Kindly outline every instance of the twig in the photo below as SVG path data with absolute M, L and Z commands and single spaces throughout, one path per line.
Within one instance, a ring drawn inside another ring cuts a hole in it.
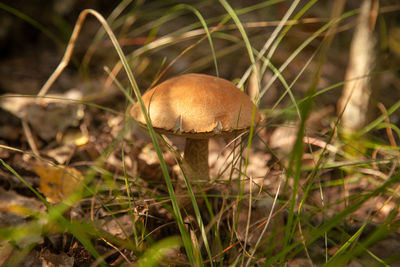
M 26 136 L 27 140 L 29 145 L 32 150 L 33 154 L 38 157 L 40 156 L 40 155 L 33 137 L 33 135 L 28 124 L 25 119 L 21 119 L 22 124 L 25 136 Z
M 382 103 L 379 102 L 377 105 L 378 107 L 381 111 L 384 116 L 385 114 L 385 122 L 387 123 L 386 132 L 387 135 L 390 143 L 393 147 L 397 147 L 397 145 L 394 137 L 393 134 L 392 128 L 390 126 L 390 122 L 389 118 L 387 114 L 387 111 L 385 107 Z

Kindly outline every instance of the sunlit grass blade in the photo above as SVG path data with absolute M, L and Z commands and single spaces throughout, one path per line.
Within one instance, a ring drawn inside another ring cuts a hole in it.
M 239 18 L 236 13 L 226 0 L 220 0 L 220 2 L 234 21 L 237 26 L 240 33 L 246 46 L 247 51 L 250 61 L 252 65 L 253 71 L 257 78 L 258 83 L 259 81 L 259 75 L 255 59 L 253 52 L 252 46 L 245 30 Z M 258 86 L 257 91 L 259 91 L 259 85 Z
M 347 18 L 355 15 L 360 11 L 356 10 L 352 10 L 342 14 L 341 16 L 333 20 L 331 20 L 316 31 L 300 45 L 296 48 L 296 49 L 287 59 L 281 66 L 278 70 L 279 70 L 279 73 L 282 73 L 284 69 L 288 66 L 299 53 L 316 38 L 322 34 L 324 32 L 334 25 Z M 262 98 L 268 89 L 273 83 L 276 80 L 277 76 L 276 73 L 261 90 L 260 93 L 260 98 Z
M 398 212 L 394 209 L 389 215 L 385 221 L 377 226 L 375 230 L 361 241 L 357 243 L 352 247 L 349 248 L 349 245 L 357 239 L 367 224 L 365 223 L 335 254 L 324 266 L 334 266 L 345 265 L 352 259 L 364 253 L 370 255 L 379 265 L 386 266 L 390 266 L 390 263 L 387 263 L 383 260 L 374 255 L 374 254 L 367 249 L 378 241 L 386 237 L 391 233 L 396 231 L 396 229 L 390 226 L 395 218 Z
M 326 266 L 338 266 L 338 263 L 342 260 L 338 260 L 346 251 L 352 245 L 356 242 L 361 235 L 367 225 L 368 224 L 364 224 L 363 226 L 359 228 L 357 232 L 346 241 L 339 249 L 332 258 L 331 258 L 323 265 Z M 345 262 L 343 260 L 342 264 L 339 264 L 340 265 L 341 265 Z
M 195 14 L 200 21 L 207 35 L 213 59 L 216 73 L 216 76 L 220 76 L 219 75 L 217 60 L 213 43 L 210 32 L 208 28 L 207 24 L 205 20 L 199 11 L 192 6 L 190 5 L 184 4 L 180 4 L 175 7 L 177 9 L 185 8 L 188 9 Z
M 101 40 L 106 33 L 105 33 L 104 29 L 100 28 L 97 32 L 93 39 L 93 40 L 82 59 L 81 66 L 82 71 L 86 77 L 87 75 L 88 77 L 88 69 L 89 63 L 99 44 Z M 116 8 L 114 8 L 110 15 L 106 18 L 109 24 L 114 26 L 115 19 L 116 21 L 118 17 L 125 9 L 126 9 L 133 0 L 122 0 Z
M 201 26 L 201 22 L 196 22 L 165 35 L 158 38 L 133 51 L 128 57 L 128 62 L 134 62 L 138 58 L 143 55 L 147 53 L 154 52 L 161 49 L 174 45 L 180 42 L 185 41 L 197 37 L 206 33 L 204 29 L 195 29 Z M 236 10 L 236 14 L 241 15 L 279 3 L 285 0 L 271 0 L 259 3 Z M 216 17 L 205 20 L 205 22 L 209 24 L 215 22 L 219 25 L 223 25 L 227 23 L 230 19 L 230 15 L 221 15 Z M 113 68 L 113 73 L 118 73 L 121 69 L 121 64 L 117 63 Z M 178 11 L 172 12 L 167 12 L 167 17 L 174 16 L 171 18 L 176 18 L 175 13 L 186 9 L 179 9 Z M 151 29 L 153 24 L 149 23 L 146 27 L 147 30 Z M 138 33 L 133 31 L 132 33 Z
M 298 5 L 299 1 L 293 1 L 292 5 L 290 7 L 283 18 L 280 20 L 279 25 L 275 28 L 270 37 L 269 37 L 257 56 L 256 60 L 260 60 L 264 55 L 275 39 L 279 32 L 283 26 L 285 24 L 296 7 Z M 251 68 L 249 67 L 244 74 L 238 84 L 238 87 L 241 87 L 247 79 L 249 77 Z M 271 49 L 269 55 L 268 53 L 267 60 L 269 61 L 275 49 Z M 276 42 L 274 46 L 275 48 L 277 47 L 279 42 Z M 262 75 L 263 71 L 262 72 L 261 70 L 260 75 Z M 281 35 L 281 40 L 283 37 L 283 35 Z
M 169 194 L 170 195 L 175 217 L 176 219 L 187 254 L 189 260 L 193 265 L 195 262 L 193 255 L 193 247 L 188 233 L 184 225 L 183 220 L 174 191 L 174 190 L 168 171 L 165 161 L 164 161 L 161 148 L 157 139 L 158 138 L 153 128 L 145 106 L 141 97 L 140 91 L 128 62 L 114 34 L 109 26 L 103 17 L 97 12 L 93 10 L 84 10 L 80 16 L 86 16 L 87 14 L 91 14 L 95 16 L 104 27 L 112 42 L 117 52 L 128 77 L 130 83 L 144 115 L 148 129 L 158 157 L 160 162 L 161 169 L 166 182 Z
M 302 157 L 304 149 L 303 139 L 306 134 L 306 121 L 309 116 L 310 115 L 313 103 L 313 99 L 309 98 L 303 105 L 301 109 L 300 123 L 298 129 L 297 137 L 290 156 L 290 160 L 287 172 L 289 178 L 293 178 L 293 185 L 291 197 L 287 224 L 285 234 L 285 246 L 288 245 L 294 234 L 296 225 L 300 218 L 295 214 L 298 191 L 302 169 Z M 323 40 L 317 63 L 311 84 L 307 92 L 307 97 L 315 94 L 320 77 L 321 71 L 327 57 L 328 51 L 334 36 L 335 35 L 327 35 Z M 332 15 L 333 18 L 339 17 L 342 11 L 343 5 L 342 7 L 332 10 L 337 13 Z M 336 24 L 332 24 L 332 28 L 329 28 L 329 32 L 332 32 Z M 332 19 L 335 21 L 338 19 Z M 341 3 L 338 4 L 340 7 Z
M 74 224 L 66 220 L 63 216 L 63 212 L 67 210 L 69 206 L 61 204 L 54 207 L 51 206 L 41 194 L 40 194 L 21 177 L 11 166 L 6 163 L 0 158 L 0 163 L 5 167 L 22 182 L 46 205 L 48 209 L 49 219 L 59 222 L 63 227 L 69 230 L 96 259 L 100 257 L 100 255 L 97 251 L 84 231 L 83 231 L 78 227 L 77 229 Z M 105 266 L 104 261 L 100 265 Z
M 258 95 L 259 89 L 259 75 L 254 56 L 252 46 L 245 30 L 240 20 L 235 12 L 232 8 L 228 3 L 228 2 L 224 0 L 220 0 L 220 2 L 234 21 L 238 28 L 240 32 L 247 49 L 248 55 L 251 63 L 253 67 L 253 72 L 256 76 L 257 84 L 257 91 L 256 96 Z M 255 120 L 257 109 L 256 111 L 256 106 L 253 106 L 252 121 L 250 126 L 248 139 L 247 146 L 247 152 L 244 164 L 245 167 L 244 174 L 246 176 L 248 164 L 249 162 L 250 150 L 254 133 L 255 124 Z M 241 188 L 239 195 L 239 200 L 243 194 L 243 184 L 238 187 Z M 244 253 L 241 261 L 244 262 Z M 237 209 L 240 210 L 240 208 Z
M 369 132 L 373 129 L 377 127 L 378 125 L 384 121 L 387 116 L 389 116 L 398 110 L 399 110 L 400 106 L 400 101 L 397 101 L 396 103 L 389 108 L 386 114 L 383 114 L 381 115 L 373 121 L 366 126 L 356 134 L 359 137 L 364 135 Z
M 353 203 L 348 206 L 342 211 L 330 218 L 317 228 L 313 229 L 307 236 L 306 245 L 309 245 L 313 243 L 327 232 L 338 225 L 348 216 L 358 209 L 366 202 L 370 199 L 378 195 L 386 192 L 393 186 L 400 181 L 400 173 L 396 173 L 381 186 L 373 191 L 359 196 L 359 200 L 354 201 Z M 268 266 L 273 263 L 274 263 L 284 255 L 290 253 L 291 257 L 298 254 L 302 249 L 301 241 L 286 245 L 279 253 L 267 260 L 264 266 Z
M 196 219 L 197 222 L 199 227 L 203 242 L 209 258 L 210 265 L 213 266 L 213 264 L 211 252 L 208 240 L 203 221 L 198 204 L 197 203 L 196 197 L 191 185 L 187 177 L 184 172 L 182 166 L 181 169 L 181 173 L 183 176 L 188 193 L 192 204 Z M 198 261 L 200 265 L 204 265 L 203 261 L 200 254 L 200 251 L 194 251 L 196 252 L 197 260 Z M 200 187 L 199 183 L 197 186 Z M 201 187 L 200 190 L 202 190 Z

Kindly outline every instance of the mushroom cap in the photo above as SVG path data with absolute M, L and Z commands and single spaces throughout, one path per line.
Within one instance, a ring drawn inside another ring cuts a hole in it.
M 240 90 L 232 83 L 224 79 L 208 75 L 200 74 L 186 74 L 169 79 L 144 93 L 142 97 L 151 121 L 153 127 L 160 133 L 190 137 L 191 138 L 205 138 L 218 135 L 228 136 L 245 130 L 251 126 L 254 104 L 246 94 Z M 131 108 L 130 115 L 141 124 L 147 125 L 139 103 L 137 103 Z M 257 109 L 254 120 L 255 125 L 259 122 L 261 117 Z

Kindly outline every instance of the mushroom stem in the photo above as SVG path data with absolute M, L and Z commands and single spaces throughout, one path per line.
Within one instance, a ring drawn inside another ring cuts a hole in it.
M 186 138 L 186 141 L 184 155 L 184 160 L 190 168 L 189 167 L 190 178 L 194 178 L 200 180 L 206 181 L 209 180 L 208 152 L 208 139 L 198 139 Z

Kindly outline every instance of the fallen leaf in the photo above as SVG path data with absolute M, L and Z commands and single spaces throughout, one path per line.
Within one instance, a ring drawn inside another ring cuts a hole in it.
M 78 126 L 80 121 L 84 115 L 84 105 L 75 103 L 71 100 L 80 100 L 82 97 L 80 93 L 75 90 L 71 90 L 63 95 L 48 95 L 44 98 L 31 98 L 8 94 L 3 96 L 0 100 L 0 107 L 18 117 L 27 121 L 38 135 L 43 139 L 47 141 L 54 139 L 59 132 L 63 132 L 69 127 L 74 127 Z
M 39 164 L 34 166 L 34 170 L 40 177 L 40 188 L 41 192 L 45 195 L 47 200 L 51 203 L 57 203 L 67 201 L 66 205 L 67 204 L 71 205 L 74 203 L 68 203 L 67 198 L 73 193 L 82 189 L 82 183 L 81 183 L 84 179 L 83 175 L 77 169 L 60 165 L 52 166 L 54 165 L 43 165 Z

